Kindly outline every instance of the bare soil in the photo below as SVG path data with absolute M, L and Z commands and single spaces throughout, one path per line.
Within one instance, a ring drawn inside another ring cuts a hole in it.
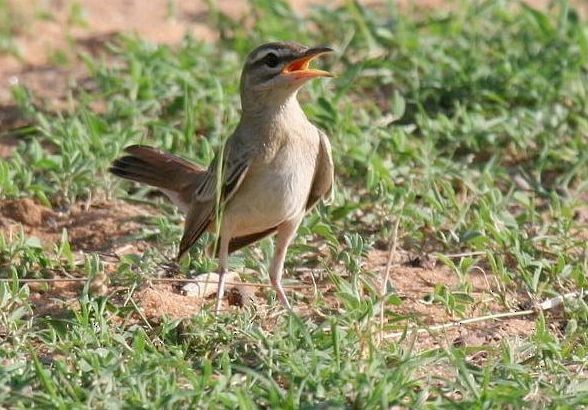
M 496 300 L 497 282 L 495 276 L 480 269 L 469 272 L 466 283 L 462 283 L 459 277 L 446 266 L 437 266 L 430 262 L 423 266 L 406 266 L 416 259 L 407 252 L 400 250 L 393 256 L 389 276 L 391 284 L 403 302 L 398 306 L 391 306 L 390 310 L 398 315 L 411 318 L 411 328 L 422 328 L 455 323 L 463 319 L 489 315 L 506 311 L 506 308 Z M 505 337 L 527 336 L 535 330 L 534 316 L 498 320 L 491 320 L 465 326 L 458 326 L 436 332 L 418 333 L 412 342 L 416 348 L 444 348 L 454 345 L 467 346 L 496 345 Z M 465 286 L 470 288 L 468 295 L 474 299 L 473 303 L 469 304 L 461 315 L 452 314 L 442 303 L 431 299 L 437 285 L 443 285 L 449 290 L 458 292 Z M 388 251 L 374 250 L 368 256 L 367 269 L 378 273 L 377 278 L 384 278 L 388 259 Z M 424 254 L 424 260 L 429 258 Z
M 137 233 L 141 220 L 153 214 L 151 209 L 119 201 L 111 202 L 93 203 L 87 207 L 83 204 L 76 204 L 66 212 L 58 212 L 37 203 L 30 198 L 15 200 L 0 200 L 0 232 L 9 238 L 22 231 L 28 236 L 33 236 L 39 238 L 43 246 L 49 248 L 60 240 L 63 230 L 67 231 L 69 240 L 74 250 L 87 251 L 105 251 L 115 249 L 122 244 L 128 236 Z
M 79 203 L 67 212 L 58 212 L 28 199 L 0 201 L 0 233 L 9 238 L 22 230 L 26 235 L 38 237 L 45 248 L 49 249 L 60 240 L 63 229 L 67 230 L 72 249 L 77 252 L 99 252 L 109 275 L 114 265 L 108 258 L 117 258 L 127 253 L 141 254 L 150 244 L 132 239 L 141 229 L 141 220 L 154 214 L 153 209 L 117 201 L 92 204 L 88 208 Z M 452 315 L 442 304 L 432 302 L 430 298 L 437 284 L 442 284 L 453 291 L 464 285 L 448 268 L 429 262 L 422 266 L 407 266 L 407 261 L 414 260 L 407 252 L 399 250 L 394 256 L 389 278 L 402 303 L 388 308 L 396 315 L 409 318 L 410 326 L 430 326 L 453 322 L 463 318 Z M 527 317 L 487 322 L 476 325 L 458 327 L 435 333 L 419 333 L 412 342 L 418 349 L 445 347 L 452 345 L 496 345 L 504 337 L 527 336 L 534 331 L 534 317 Z M 203 299 L 183 294 L 180 284 L 162 283 L 155 280 L 130 294 L 140 312 L 136 317 L 156 324 L 163 318 L 184 319 L 196 314 L 203 306 L 212 304 L 214 296 Z M 35 307 L 34 315 L 67 316 L 77 305 L 84 282 L 57 282 L 31 285 L 31 299 Z M 463 316 L 470 317 L 503 311 L 504 307 L 496 302 L 494 277 L 478 269 L 469 276 L 470 295 L 476 301 L 469 305 Z M 334 289 L 328 280 L 316 281 L 310 275 L 297 275 L 296 293 L 298 300 L 295 310 L 300 314 L 313 316 L 318 313 L 312 305 L 317 287 L 326 301 L 334 300 Z M 388 251 L 374 250 L 367 257 L 367 270 L 376 273 L 376 286 L 380 287 L 388 261 Z M 223 309 L 234 309 L 243 304 L 244 293 L 241 287 L 229 284 L 229 297 Z M 264 311 L 264 298 L 254 294 L 254 288 L 250 288 L 248 298 L 254 299 L 254 305 Z M 130 289 L 107 288 L 105 293 L 117 300 L 116 295 L 127 294 Z M 262 295 L 269 290 L 265 287 L 257 290 L 257 294 Z

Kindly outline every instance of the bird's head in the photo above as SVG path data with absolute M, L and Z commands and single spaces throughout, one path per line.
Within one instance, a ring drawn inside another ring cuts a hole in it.
M 309 80 L 318 77 L 332 77 L 332 74 L 327 71 L 310 68 L 310 62 L 314 59 L 333 50 L 327 47 L 315 47 L 309 48 L 293 42 L 275 42 L 261 45 L 249 54 L 242 72 L 241 81 L 241 94 L 244 105 L 259 102 L 279 104 L 296 93 L 299 88 Z

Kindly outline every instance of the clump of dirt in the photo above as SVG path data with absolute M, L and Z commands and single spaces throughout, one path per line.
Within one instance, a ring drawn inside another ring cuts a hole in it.
M 196 297 L 191 297 L 182 295 L 177 292 L 172 285 L 164 284 L 151 286 L 144 289 L 135 294 L 134 297 L 139 303 L 145 316 L 150 320 L 156 321 L 164 317 L 176 319 L 188 318 L 198 313 L 203 305 L 204 300 Z
M 43 226 L 50 218 L 55 219 L 57 215 L 55 212 L 50 209 L 37 204 L 32 200 L 28 198 L 18 200 L 7 200 L 0 203 L 0 214 L 4 217 L 2 220 L 6 221 L 6 218 L 19 223 L 32 227 Z
M 152 214 L 150 209 L 118 201 L 97 203 L 87 207 L 82 204 L 75 204 L 66 212 L 58 212 L 39 204 L 28 198 L 22 199 L 0 201 L 0 232 L 11 234 L 23 230 L 26 235 L 38 237 L 44 246 L 48 246 L 59 241 L 65 228 L 73 250 L 96 251 L 106 251 L 119 244 L 128 236 L 140 231 L 141 221 Z
M 183 319 L 192 317 L 200 311 L 204 305 L 214 306 L 216 295 L 216 283 L 214 284 L 215 290 L 213 293 L 199 296 L 188 295 L 181 291 L 181 287 L 166 283 L 154 283 L 149 286 L 137 292 L 133 297 L 141 308 L 143 314 L 149 321 L 158 322 L 164 317 L 171 319 Z M 252 287 L 239 285 L 238 280 L 233 283 L 227 283 L 225 294 L 225 298 L 222 302 L 221 307 L 222 310 L 228 310 L 251 305 L 258 300 L 255 294 Z

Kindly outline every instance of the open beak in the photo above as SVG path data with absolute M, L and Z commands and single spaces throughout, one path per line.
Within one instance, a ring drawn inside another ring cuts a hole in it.
M 301 79 L 308 79 L 316 77 L 333 77 L 333 75 L 327 71 L 309 68 L 310 62 L 314 59 L 324 54 L 335 51 L 333 49 L 326 47 L 316 47 L 309 49 L 300 57 L 292 61 L 285 66 L 281 73 L 282 75 L 296 80 Z

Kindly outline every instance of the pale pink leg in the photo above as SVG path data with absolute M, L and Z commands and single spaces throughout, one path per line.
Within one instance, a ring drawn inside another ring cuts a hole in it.
M 281 282 L 282 281 L 283 267 L 288 247 L 294 237 L 301 220 L 301 217 L 300 217 L 280 225 L 277 230 L 276 243 L 276 248 L 269 272 L 271 282 L 275 290 L 280 301 L 286 308 L 291 309 Z

